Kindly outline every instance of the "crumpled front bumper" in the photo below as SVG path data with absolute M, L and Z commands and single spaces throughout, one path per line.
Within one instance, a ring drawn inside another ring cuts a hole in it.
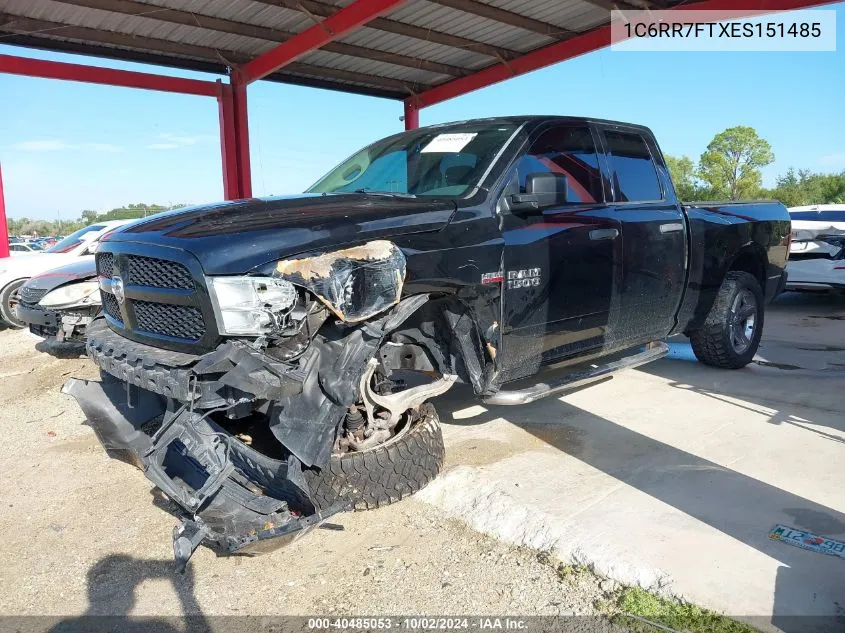
M 303 377 L 296 370 L 273 361 L 238 341 L 227 343 L 202 356 L 160 349 L 124 338 L 110 329 L 104 319 L 97 319 L 89 326 L 86 344 L 87 354 L 103 371 L 124 382 L 184 403 L 191 402 L 196 409 L 216 408 L 242 400 L 275 399 L 300 393 Z
M 340 506 L 318 513 L 309 501 L 307 485 L 302 477 L 300 465 L 293 456 L 284 461 L 270 459 L 238 441 L 204 415 L 193 411 L 185 405 L 173 410 L 178 403 L 105 375 L 103 382 L 70 379 L 61 390 L 74 397 L 107 453 L 112 457 L 135 465 L 178 506 L 182 525 L 173 532 L 174 554 L 178 565 L 182 570 L 195 549 L 204 542 L 223 552 L 254 553 L 278 548 L 310 530 L 328 517 L 344 508 Z
M 56 337 L 61 341 L 66 340 L 85 341 L 85 328 L 92 322 L 99 307 L 93 308 L 81 308 L 77 310 L 50 310 L 37 305 L 21 303 L 17 308 L 17 317 L 28 325 L 32 333 L 45 337 Z

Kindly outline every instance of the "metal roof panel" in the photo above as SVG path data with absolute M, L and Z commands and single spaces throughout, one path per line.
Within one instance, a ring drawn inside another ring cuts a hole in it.
M 403 80 L 410 82 L 429 84 L 440 83 L 451 78 L 450 76 L 437 74 L 422 70 L 409 68 L 372 60 L 341 55 L 323 50 L 319 50 L 308 53 L 300 61 L 310 64 L 343 70 Z
M 491 60 L 488 56 L 478 54 L 472 51 L 456 48 L 405 36 L 369 28 L 361 28 L 340 39 L 342 42 L 390 52 L 394 52 L 407 56 L 445 63 L 464 68 L 472 69 L 489 64 Z
M 424 0 L 416 0 L 390 13 L 390 18 L 434 30 L 497 46 L 509 48 L 524 52 L 554 42 L 551 38 L 500 22 L 481 17 Z
M 68 50 L 136 61 L 146 57 L 152 62 L 202 70 L 217 69 L 226 64 L 237 65 L 274 47 L 273 30 L 294 34 L 313 26 L 315 18 L 287 3 L 288 7 L 273 5 L 286 0 L 132 0 L 150 8 L 137 15 L 75 5 L 69 0 L 0 0 L 0 14 L 77 27 L 76 32 L 50 26 L 47 31 L 35 32 L 21 26 L 26 35 L 15 35 L 14 17 L 4 25 L 0 20 L 0 40 L 55 50 Z M 323 49 L 306 54 L 298 63 L 279 72 L 275 78 L 304 77 L 319 79 L 321 84 L 345 89 L 355 82 L 347 73 L 370 75 L 360 85 L 373 85 L 378 78 L 384 78 L 377 94 L 406 94 L 403 83 L 435 85 L 467 73 L 496 64 L 496 50 L 473 47 L 473 41 L 501 49 L 525 53 L 556 42 L 558 38 L 507 23 L 446 6 L 432 0 L 410 0 L 375 23 L 351 32 L 336 40 L 340 44 L 369 49 L 362 56 Z M 585 0 L 474 0 L 568 31 L 582 32 L 609 22 L 609 12 Z M 188 13 L 239 23 L 218 30 L 181 23 Z M 354 0 L 302 0 L 303 4 L 328 14 L 328 7 L 342 8 Z M 429 33 L 464 39 L 446 44 L 426 40 Z M 414 37 L 393 31 L 405 29 L 390 22 L 418 28 Z M 434 62 L 445 66 L 415 67 L 414 60 Z M 161 10 L 183 11 L 181 18 L 165 13 Z M 248 26 L 261 27 L 270 31 L 249 31 Z M 130 4 L 122 6 L 132 12 L 138 6 Z M 132 37 L 139 38 L 136 46 L 132 46 Z M 401 56 L 389 61 L 390 54 Z

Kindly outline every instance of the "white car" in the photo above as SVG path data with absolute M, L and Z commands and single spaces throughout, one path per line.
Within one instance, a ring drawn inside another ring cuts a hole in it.
M 19 289 L 31 277 L 76 261 L 81 257 L 93 258 L 96 243 L 102 236 L 118 227 L 128 223 L 133 220 L 116 220 L 95 223 L 75 232 L 51 247 L 47 251 L 27 253 L 21 253 L 14 257 L 0 259 L 0 324 L 17 328 L 24 327 L 24 323 L 17 318 L 16 309 L 19 302 Z
M 10 255 L 17 256 L 30 253 L 42 253 L 46 250 L 39 244 L 34 242 L 19 242 L 10 244 L 9 245 Z
M 845 204 L 830 204 L 789 208 L 792 224 L 792 239 L 790 249 L 790 257 L 787 267 L 788 278 L 787 289 L 802 290 L 822 289 L 845 289 Z

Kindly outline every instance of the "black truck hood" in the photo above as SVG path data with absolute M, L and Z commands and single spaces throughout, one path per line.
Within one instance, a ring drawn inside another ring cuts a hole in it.
M 191 253 L 198 259 L 207 274 L 243 274 L 267 263 L 309 251 L 330 250 L 355 242 L 359 243 L 375 239 L 385 239 L 404 234 L 439 230 L 447 225 L 457 206 L 451 199 L 415 199 L 373 194 L 304 194 L 297 196 L 242 200 L 198 206 L 157 215 L 121 228 L 108 236 L 105 242 L 138 242 L 182 249 Z

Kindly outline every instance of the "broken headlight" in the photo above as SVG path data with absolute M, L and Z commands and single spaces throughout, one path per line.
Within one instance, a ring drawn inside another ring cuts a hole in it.
M 49 292 L 38 302 L 42 307 L 53 308 L 66 308 L 86 305 L 99 304 L 100 300 L 99 287 L 98 282 L 96 280 L 70 284 L 60 287 Z
M 220 333 L 226 335 L 259 335 L 268 333 L 281 327 L 283 317 L 296 305 L 297 291 L 292 284 L 284 280 L 268 277 L 209 277 L 208 282 Z
M 276 265 L 276 274 L 287 280 L 310 291 L 342 321 L 352 323 L 363 321 L 391 307 L 400 301 L 406 273 L 406 260 L 402 251 L 391 241 L 376 240 L 361 245 L 308 257 L 279 261 Z

